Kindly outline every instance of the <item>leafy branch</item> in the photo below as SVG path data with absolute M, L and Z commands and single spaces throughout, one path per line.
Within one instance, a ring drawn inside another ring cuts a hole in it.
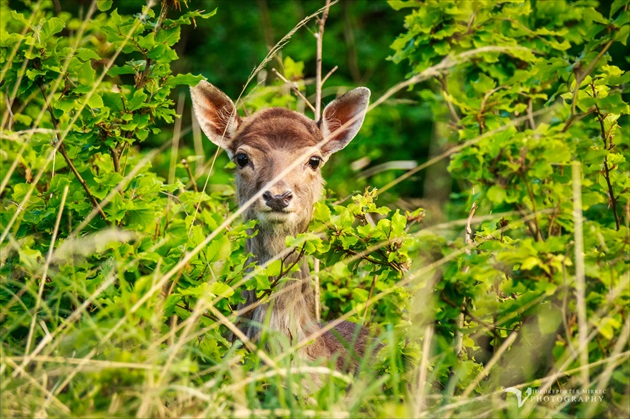
M 609 199 L 612 211 L 613 212 L 617 231 L 620 229 L 620 222 L 617 210 L 617 202 L 611 182 L 610 177 L 610 168 L 608 162 L 608 156 L 606 155 L 603 162 L 604 170 L 604 176 L 607 184 Z M 605 120 L 607 116 L 600 110 L 599 105 L 595 104 L 596 115 L 598 120 L 605 149 L 607 153 L 613 149 L 614 145 L 611 137 L 609 142 L 607 141 L 610 135 L 605 131 Z M 594 83 L 590 83 L 593 94 L 593 97 L 597 98 L 597 92 Z M 614 123 L 612 129 L 614 127 Z
M 107 222 L 107 217 L 97 200 L 91 192 L 87 183 L 82 177 L 76 168 L 68 154 L 64 144 L 61 139 L 58 138 L 59 126 L 58 122 L 53 112 L 49 102 L 46 102 L 46 106 L 52 121 L 55 134 L 55 142 L 59 142 L 58 150 L 62 155 L 67 164 L 85 191 L 94 208 L 96 208 L 103 219 Z M 40 80 L 37 84 L 45 98 L 47 96 Z

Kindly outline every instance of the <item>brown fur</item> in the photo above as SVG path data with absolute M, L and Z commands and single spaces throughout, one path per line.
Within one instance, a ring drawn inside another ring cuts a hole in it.
M 285 237 L 305 232 L 312 217 L 313 205 L 321 196 L 324 184 L 320 168 L 313 169 L 308 162 L 312 158 L 320 158 L 322 165 L 332 153 L 345 147 L 358 131 L 368 104 L 369 90 L 362 87 L 349 92 L 326 107 L 323 120 L 317 123 L 296 112 L 279 108 L 263 110 L 247 118 L 240 118 L 231 100 L 209 83 L 203 82 L 191 90 L 195 112 L 202 128 L 211 141 L 226 149 L 231 158 L 245 153 L 249 163 L 236 169 L 236 184 L 238 201 L 242 205 L 264 188 L 272 197 L 290 193 L 285 209 L 275 209 L 261 196 L 245 211 L 245 218 L 258 220 L 256 235 L 247 242 L 248 249 L 259 264 L 269 261 L 285 250 Z M 251 339 L 257 339 L 262 325 L 286 335 L 292 343 L 301 342 L 313 335 L 322 334 L 298 353 L 302 358 L 313 360 L 322 357 L 335 360 L 338 370 L 354 371 L 364 356 L 369 335 L 365 328 L 357 324 L 343 321 L 330 330 L 320 334 L 322 326 L 316 322 L 314 294 L 307 265 L 304 260 L 297 261 L 297 251 L 286 260 L 285 264 L 300 263 L 300 269 L 293 277 L 277 286 L 270 301 L 255 308 L 245 323 L 244 332 Z M 305 161 L 273 184 L 267 184 L 298 158 Z M 246 306 L 258 301 L 255 291 L 246 291 Z M 357 120 L 344 130 L 336 130 L 355 116 Z M 330 141 L 323 143 L 324 136 L 331 137 Z

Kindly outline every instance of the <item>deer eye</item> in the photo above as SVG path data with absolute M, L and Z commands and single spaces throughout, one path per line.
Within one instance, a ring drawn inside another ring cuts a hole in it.
M 310 158 L 308 163 L 313 170 L 317 169 L 319 166 L 322 160 L 320 157 L 314 156 Z
M 250 161 L 248 156 L 244 153 L 237 153 L 235 157 L 235 161 L 240 168 L 242 168 L 246 166 L 249 162 Z

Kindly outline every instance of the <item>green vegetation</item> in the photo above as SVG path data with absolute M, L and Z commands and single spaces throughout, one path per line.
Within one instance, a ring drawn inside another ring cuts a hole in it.
M 314 265 L 317 257 L 322 321 L 344 318 L 368 326 L 383 344 L 376 365 L 364 365 L 356 377 L 340 373 L 324 360 L 312 365 L 261 344 L 253 348 L 231 339 L 242 289 L 256 289 L 260 295 L 273 295 L 273 286 L 291 276 L 280 259 L 263 266 L 249 265 L 244 243 L 251 231 L 236 214 L 230 161 L 204 138 L 190 117 L 189 87 L 205 77 L 233 97 L 244 114 L 275 105 L 314 115 L 303 97 L 313 102 L 318 11 L 326 2 L 236 2 L 130 1 L 0 1 L 0 417 L 44 416 L 129 417 L 169 416 L 494 417 L 622 417 L 630 415 L 630 316 L 630 201 L 627 46 L 630 18 L 628 1 L 406 1 L 333 3 L 326 21 L 323 46 L 324 102 L 360 84 L 373 90 L 373 106 L 358 137 L 323 168 L 329 187 L 326 200 L 317 204 L 309 232 L 286 241 Z

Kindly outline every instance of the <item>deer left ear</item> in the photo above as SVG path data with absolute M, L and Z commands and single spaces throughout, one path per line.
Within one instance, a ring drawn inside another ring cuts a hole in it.
M 359 87 L 348 92 L 327 105 L 322 114 L 322 118 L 318 123 L 324 138 L 329 140 L 321 147 L 322 153 L 326 156 L 342 149 L 356 136 L 363 122 L 369 104 L 370 90 L 364 87 Z M 349 123 L 348 127 L 342 128 L 346 123 Z
M 234 104 L 227 95 L 211 84 L 203 80 L 196 86 L 190 88 L 194 111 L 201 128 L 210 140 L 217 145 L 227 150 L 241 121 Z

